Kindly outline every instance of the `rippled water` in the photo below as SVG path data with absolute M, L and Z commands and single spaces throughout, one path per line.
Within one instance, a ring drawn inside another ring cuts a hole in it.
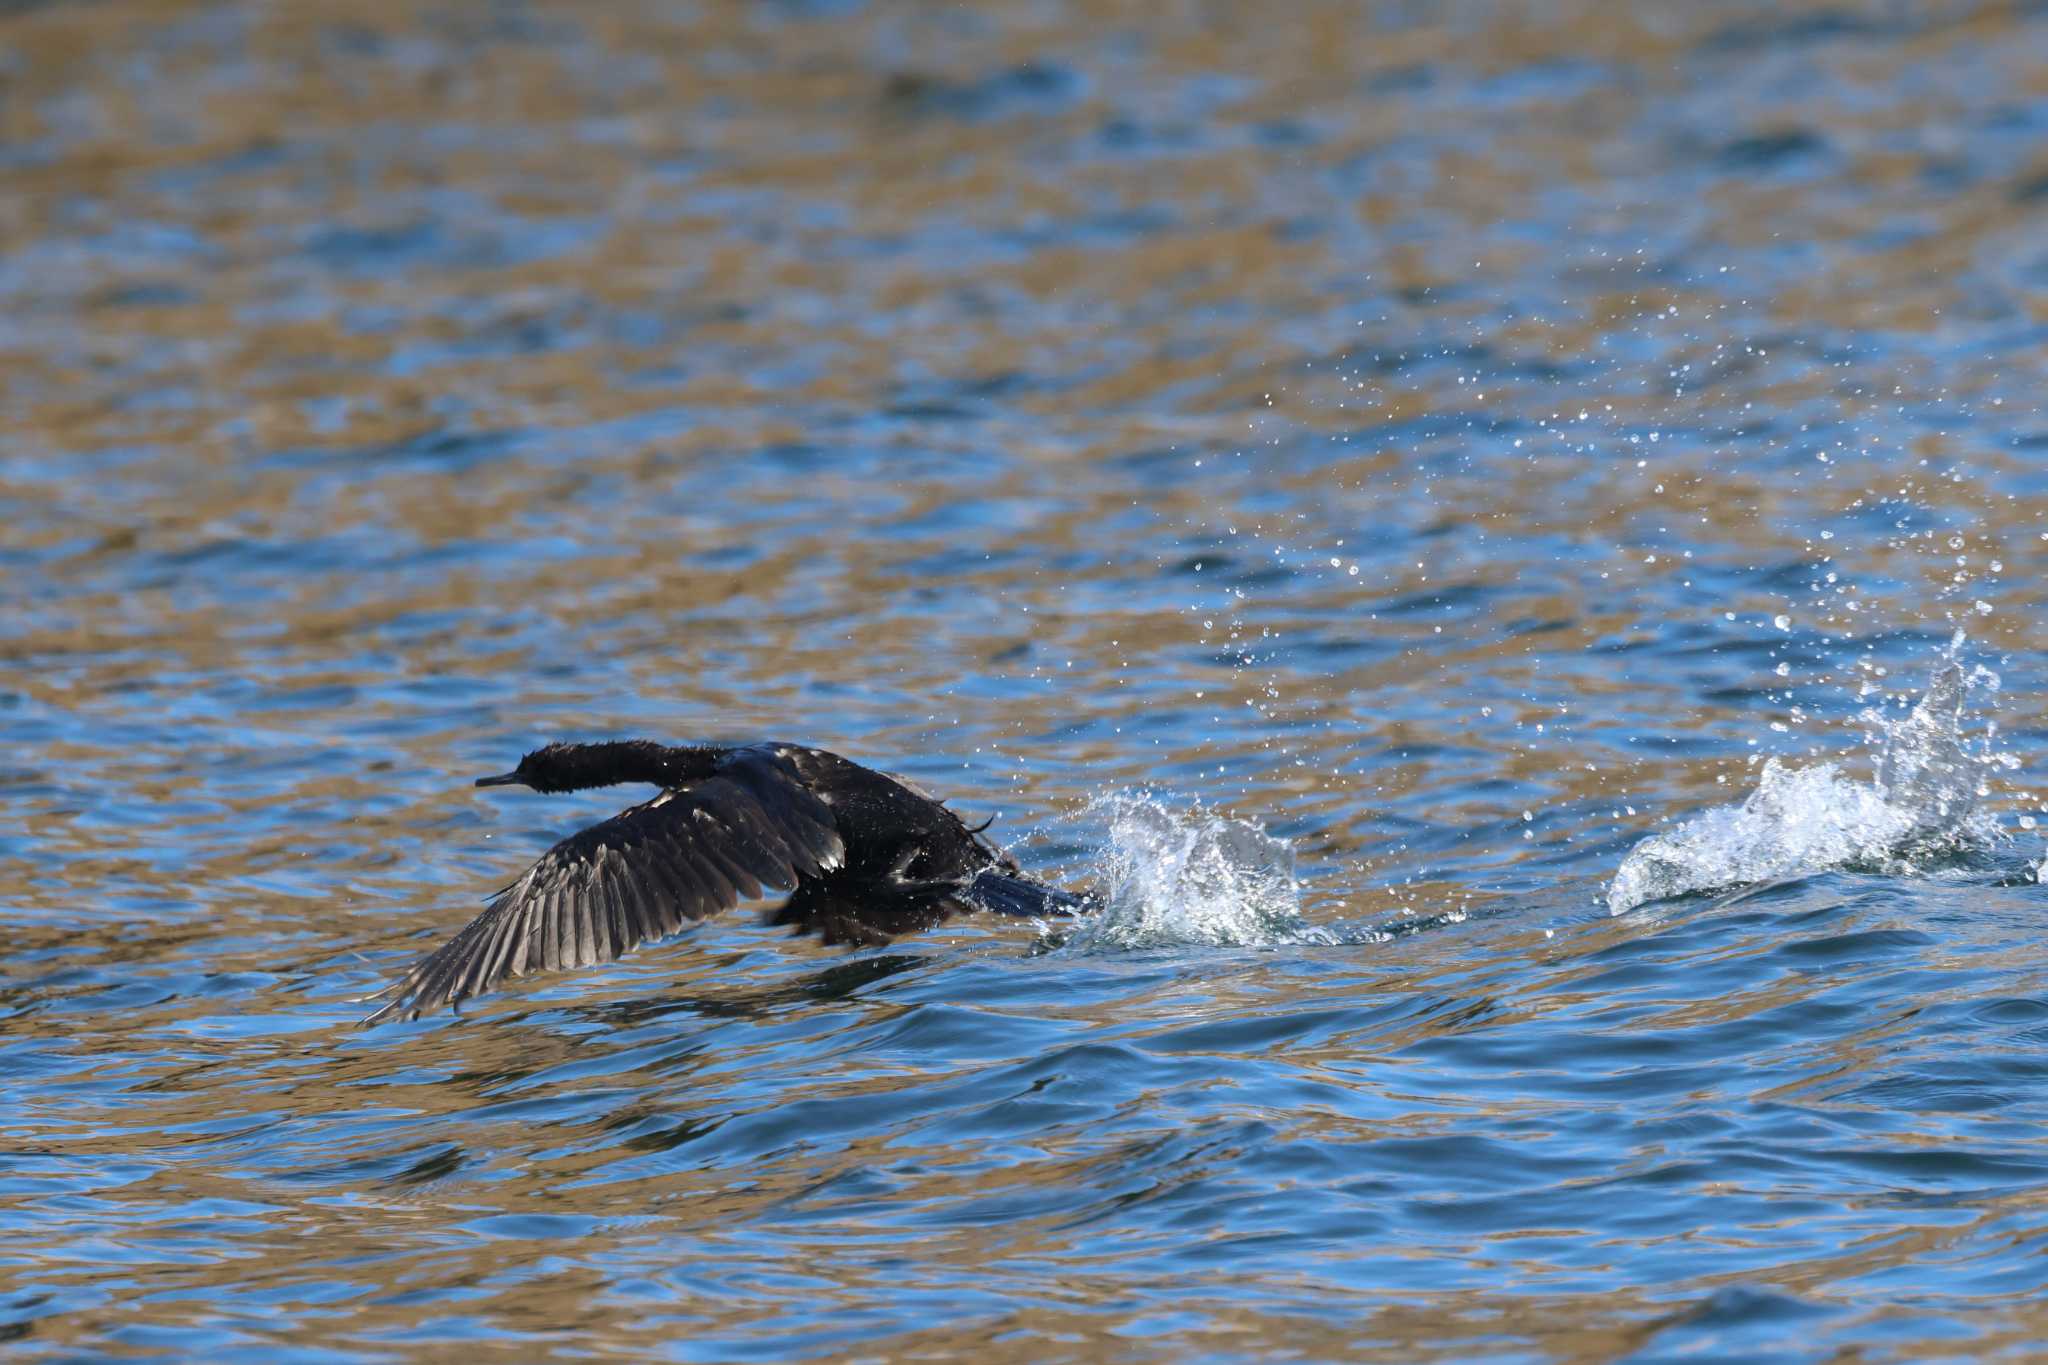
M 2048 446 L 2048 17 L 2032 6 L 1011 6 L 969 10 L 852 3 L 668 6 L 107 4 L 0 5 L 0 1106 L 0 1338 L 25 1357 L 767 1356 L 1515 1358 L 2025 1355 L 2048 1330 L 2048 975 L 2033 756 L 2048 733 L 2043 579 Z M 978 920 L 856 954 L 780 939 L 746 911 L 602 969 L 520 983 L 450 1017 L 359 1031 L 356 997 L 388 980 L 557 836 L 619 802 L 473 790 L 539 739 L 632 734 L 809 741 L 912 776 L 994 826 L 1034 870 L 1116 892 L 1101 919 L 1055 928 Z M 1953 667 L 1933 788 L 1883 757 Z

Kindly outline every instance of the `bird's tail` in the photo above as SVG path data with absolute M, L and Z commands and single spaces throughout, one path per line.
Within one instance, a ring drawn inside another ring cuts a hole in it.
M 987 911 L 1014 916 L 1041 918 L 1074 916 L 1097 908 L 1101 902 L 1094 895 L 1072 893 L 1029 878 L 992 870 L 982 870 L 961 894 L 961 898 Z

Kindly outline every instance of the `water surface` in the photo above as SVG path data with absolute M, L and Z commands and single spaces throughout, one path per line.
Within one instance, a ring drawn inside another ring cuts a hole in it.
M 107 4 L 0 6 L 0 1227 L 0 1333 L 23 1358 L 794 1357 L 1533 1359 L 2018 1355 L 2048 1332 L 2048 984 L 2031 770 L 2047 731 L 2041 378 L 2048 355 L 2048 16 L 2008 5 L 1355 7 L 744 5 Z M 543 738 L 775 736 L 834 748 L 947 793 L 1047 876 L 1124 887 L 1121 919 L 1080 928 L 977 922 L 859 954 L 781 940 L 747 911 L 603 969 L 518 984 L 453 1016 L 359 1032 L 354 1002 L 455 928 L 549 841 L 618 802 L 472 790 Z M 1691 894 L 1610 911 L 1614 876 L 1645 837 L 1802 780 L 1772 811 L 1851 836 L 1844 856 L 1704 865 Z M 1963 629 L 1958 668 L 1989 670 L 1946 721 L 1958 801 L 1930 845 L 1870 847 L 1873 766 Z

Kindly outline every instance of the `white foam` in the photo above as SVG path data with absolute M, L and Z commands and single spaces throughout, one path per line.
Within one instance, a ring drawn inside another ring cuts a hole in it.
M 1095 800 L 1079 818 L 1102 826 L 1106 844 L 1097 861 L 1106 897 L 1104 907 L 1074 923 L 1060 950 L 1085 953 L 1176 946 L 1252 946 L 1336 942 L 1332 935 L 1302 920 L 1291 845 L 1252 824 L 1222 816 L 1199 805 L 1172 806 L 1148 794 L 1115 793 Z
M 1774 758 L 1765 763 L 1757 788 L 1741 805 L 1715 808 L 1641 842 L 1625 857 L 1608 888 L 1607 905 L 1615 915 L 1656 899 L 1847 868 L 1909 874 L 1938 857 L 1992 846 L 2002 838 L 1996 823 L 1977 809 L 1984 766 L 2008 761 L 1991 750 L 1995 728 L 1986 727 L 1979 754 L 1969 753 L 1963 711 L 1970 692 L 1996 693 L 1998 677 L 1982 667 L 1966 675 L 1952 651 L 1937 668 L 1925 694 L 1907 717 L 1893 721 L 1870 711 L 1863 715 L 1879 745 L 1870 782 L 1853 779 L 1834 761 L 1796 769 Z

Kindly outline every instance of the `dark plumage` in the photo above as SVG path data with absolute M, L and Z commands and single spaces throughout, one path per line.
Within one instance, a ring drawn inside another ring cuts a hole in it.
M 512 773 L 478 780 L 477 786 L 523 784 L 544 793 L 626 783 L 656 784 L 662 793 L 559 842 L 454 936 L 373 998 L 396 997 L 363 1022 L 408 1017 L 479 994 L 511 976 L 607 961 L 776 887 L 793 891 L 769 922 L 818 933 L 825 943 L 878 944 L 976 908 L 1017 915 L 1069 914 L 1087 901 L 1036 881 L 938 801 L 904 782 L 821 750 L 775 743 L 736 747 L 669 746 L 647 741 L 551 744 L 526 755 Z

